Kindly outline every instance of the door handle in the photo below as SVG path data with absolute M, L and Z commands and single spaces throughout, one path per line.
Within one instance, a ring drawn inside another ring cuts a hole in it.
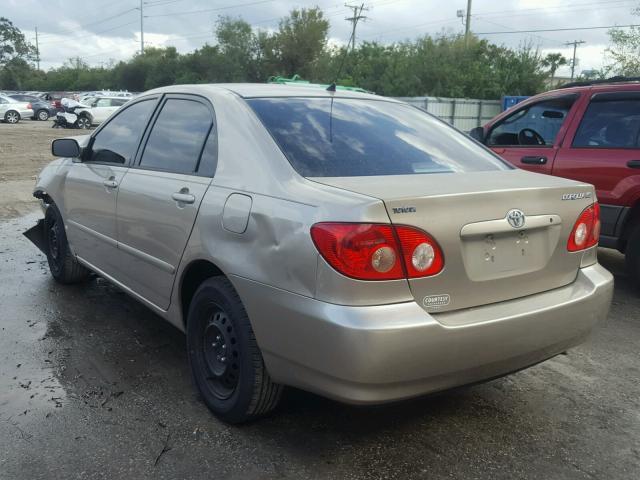
M 542 165 L 546 164 L 547 162 L 547 157 L 543 156 L 525 156 L 521 158 L 521 162 L 525 164 Z
M 630 168 L 640 168 L 640 160 L 631 160 L 627 162 L 627 166 Z
M 110 180 L 105 180 L 103 183 L 104 186 L 108 188 L 116 188 L 118 187 L 118 183 L 113 179 L 108 179 Z
M 188 193 L 178 192 L 172 194 L 172 199 L 177 202 L 179 203 L 186 204 L 193 204 L 195 201 L 195 196 Z

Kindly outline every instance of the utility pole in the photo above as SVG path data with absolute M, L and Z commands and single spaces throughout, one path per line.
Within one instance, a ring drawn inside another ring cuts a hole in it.
M 471 18 L 472 0 L 467 0 L 466 18 L 465 27 L 465 47 L 468 47 L 470 32 Z
M 36 56 L 37 70 L 40 70 L 40 54 L 39 49 L 38 32 L 37 25 L 35 28 L 35 34 L 36 52 Z
M 139 6 L 140 12 L 140 26 L 141 34 L 140 32 L 141 37 L 140 42 L 140 51 L 141 55 L 144 54 L 144 32 L 143 17 L 144 19 L 143 12 L 143 0 L 140 0 L 140 8 Z
M 354 52 L 356 44 L 356 28 L 358 21 L 367 19 L 367 17 L 361 14 L 363 11 L 367 11 L 369 9 L 364 7 L 364 2 L 360 5 L 355 5 L 345 4 L 345 7 L 349 8 L 353 10 L 353 16 L 344 19 L 352 23 L 352 29 L 351 40 L 352 50 Z M 349 47 L 348 45 L 347 50 L 348 52 Z
M 571 65 L 571 80 L 575 79 L 574 78 L 575 69 L 576 63 L 576 55 L 577 47 L 579 44 L 583 44 L 587 42 L 581 40 L 579 41 L 575 40 L 572 42 L 568 42 L 564 44 L 568 46 L 573 46 L 573 55 Z

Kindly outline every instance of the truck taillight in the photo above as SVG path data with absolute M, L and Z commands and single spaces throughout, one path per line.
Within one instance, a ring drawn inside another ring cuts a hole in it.
M 574 226 L 568 240 L 567 249 L 572 252 L 583 250 L 597 245 L 600 233 L 600 208 L 598 203 L 596 202 L 584 210 L 579 217 Z
M 395 226 L 383 224 L 349 223 L 334 223 L 327 222 L 315 224 L 311 228 L 311 236 L 322 257 L 337 271 L 347 276 L 361 280 L 394 280 L 430 276 L 440 272 L 444 266 L 444 259 L 440 248 L 433 238 L 421 230 L 407 226 Z

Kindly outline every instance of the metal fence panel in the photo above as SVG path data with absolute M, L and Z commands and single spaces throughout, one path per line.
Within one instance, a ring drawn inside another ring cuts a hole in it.
M 410 104 L 420 108 L 432 114 L 453 125 L 457 128 L 466 132 L 478 126 L 483 125 L 501 112 L 502 105 L 500 100 L 489 100 L 454 98 L 430 97 L 396 97 L 396 99 Z

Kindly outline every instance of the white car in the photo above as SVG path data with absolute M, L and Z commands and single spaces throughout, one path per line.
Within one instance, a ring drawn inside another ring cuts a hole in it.
M 34 114 L 33 110 L 28 102 L 21 102 L 4 95 L 0 95 L 0 119 L 5 121 L 6 123 L 15 124 L 19 122 L 23 118 L 31 118 Z
M 118 97 L 96 96 L 97 97 L 84 98 L 82 102 L 88 108 L 78 109 L 75 111 L 79 118 L 87 118 L 89 125 L 98 125 L 105 121 L 110 115 L 116 111 L 130 100 L 130 98 L 124 97 Z

